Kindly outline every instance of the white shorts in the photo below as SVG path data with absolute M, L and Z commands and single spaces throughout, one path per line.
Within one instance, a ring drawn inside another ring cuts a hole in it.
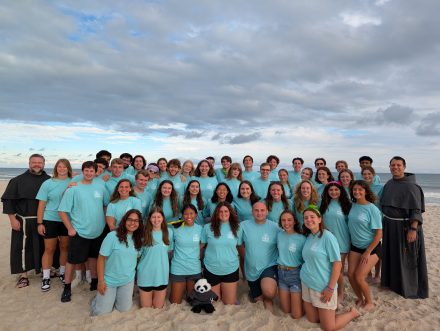
M 321 301 L 321 293 L 307 287 L 303 281 L 302 283 L 302 297 L 303 301 L 311 303 L 314 307 L 319 308 L 332 310 L 336 310 L 337 308 L 337 293 L 336 288 L 329 302 L 325 303 Z

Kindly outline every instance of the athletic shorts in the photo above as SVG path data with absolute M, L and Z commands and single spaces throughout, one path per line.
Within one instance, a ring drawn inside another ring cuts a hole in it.
M 248 279 L 248 283 L 250 290 L 250 295 L 251 295 L 254 300 L 262 295 L 261 283 L 262 278 L 271 278 L 275 280 L 275 282 L 277 282 L 278 276 L 278 269 L 277 265 L 275 265 L 267 268 L 263 271 L 258 279 L 254 281 L 249 281 Z
M 103 234 L 96 238 L 92 239 L 83 238 L 77 234 L 73 237 L 69 237 L 68 260 L 69 264 L 78 264 L 86 262 L 88 258 L 98 258 L 100 248 L 105 235 Z
M 336 310 L 337 308 L 337 290 L 335 289 L 329 302 L 322 302 L 321 299 L 321 293 L 312 289 L 310 289 L 303 281 L 302 284 L 302 297 L 303 301 L 312 304 L 313 307 L 331 310 Z
M 56 238 L 60 236 L 68 236 L 68 232 L 66 227 L 64 226 L 63 222 L 53 221 L 47 220 L 43 220 L 43 222 L 45 229 L 45 234 L 44 239 L 51 239 Z
M 145 292 L 157 291 L 161 291 L 167 288 L 168 285 L 159 285 L 161 286 L 151 287 L 144 287 L 138 286 L 139 289 Z
M 239 279 L 239 269 L 229 274 L 223 275 L 217 275 L 210 272 L 205 268 L 203 272 L 204 277 L 207 279 L 208 283 L 210 283 L 212 287 L 221 283 L 230 283 L 237 282 Z
M 375 253 L 380 259 L 382 256 L 382 246 L 380 241 L 379 243 L 373 250 L 370 255 L 374 255 Z M 365 249 L 359 248 L 351 244 L 350 251 L 353 251 L 357 253 L 362 254 L 367 250 Z
M 172 282 L 186 282 L 191 281 L 195 282 L 203 277 L 201 273 L 197 274 L 187 275 L 177 275 L 170 273 L 169 280 L 170 284 Z

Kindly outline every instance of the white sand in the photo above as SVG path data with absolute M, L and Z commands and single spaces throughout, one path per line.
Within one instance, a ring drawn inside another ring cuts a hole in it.
M 73 289 L 72 303 L 60 303 L 60 297 L 62 290 L 61 282 L 57 279 L 52 279 L 52 290 L 43 294 L 40 289 L 40 276 L 31 275 L 29 288 L 15 289 L 16 276 L 10 275 L 9 261 L 10 239 L 10 227 L 8 217 L 2 214 L 0 218 L 0 300 L 0 330 L 118 330 L 123 329 L 132 330 L 268 330 L 319 329 L 319 325 L 310 323 L 304 317 L 297 321 L 284 314 L 277 307 L 273 315 L 264 310 L 262 304 L 250 304 L 247 298 L 247 285 L 240 280 L 239 296 L 240 306 L 226 306 L 216 303 L 216 311 L 210 315 L 192 313 L 188 304 L 176 305 L 167 304 L 163 310 L 139 309 L 136 294 L 132 310 L 126 313 L 113 312 L 107 315 L 93 318 L 89 316 L 89 304 L 94 295 L 85 284 Z M 438 225 L 434 222 L 440 217 L 440 207 L 430 206 L 425 214 L 425 236 L 427 251 L 430 286 L 430 298 L 423 300 L 407 300 L 389 291 L 379 291 L 378 286 L 371 286 L 377 306 L 374 311 L 359 318 L 347 326 L 345 330 L 440 330 L 440 314 L 437 310 L 440 306 L 440 262 L 437 255 L 440 250 L 439 235 L 434 228 Z M 354 296 L 347 282 L 346 288 L 347 296 L 344 306 L 346 310 L 354 304 Z M 7 183 L 0 181 L 0 196 L 3 192 Z

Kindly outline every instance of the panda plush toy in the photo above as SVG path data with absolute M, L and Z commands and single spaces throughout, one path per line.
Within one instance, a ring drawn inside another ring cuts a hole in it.
M 192 307 L 191 311 L 195 313 L 200 313 L 203 309 L 207 313 L 214 313 L 215 309 L 212 302 L 218 300 L 218 296 L 211 290 L 211 286 L 206 279 L 199 279 L 195 284 L 192 292 L 189 297 Z

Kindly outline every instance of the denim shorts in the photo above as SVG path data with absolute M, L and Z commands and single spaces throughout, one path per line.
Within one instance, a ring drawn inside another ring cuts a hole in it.
M 278 283 L 279 289 L 282 289 L 291 292 L 295 293 L 299 293 L 302 291 L 301 284 L 300 273 L 301 267 L 300 267 L 290 270 L 286 270 L 278 269 Z

